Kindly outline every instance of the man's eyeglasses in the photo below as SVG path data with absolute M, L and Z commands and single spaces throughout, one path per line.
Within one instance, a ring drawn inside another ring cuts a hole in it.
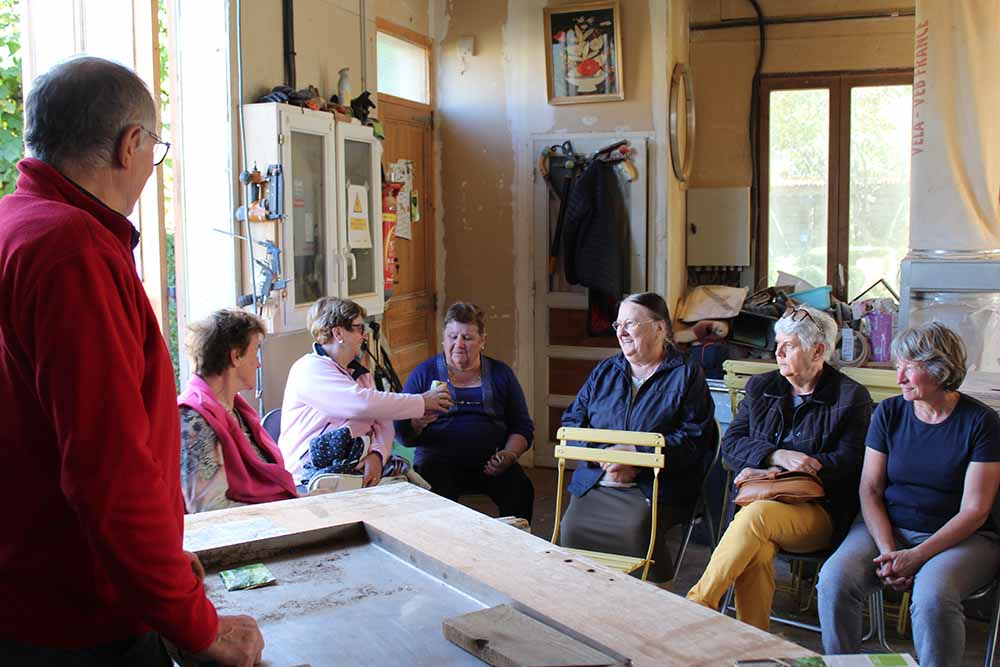
M 655 321 L 655 320 L 636 321 L 630 320 L 620 321 L 613 322 L 611 326 L 617 332 L 621 330 L 631 335 L 640 325 Z
M 360 334 L 364 335 L 366 331 L 366 326 L 364 323 L 358 324 L 353 324 L 353 323 L 345 327 L 352 329 Z
M 810 313 L 804 308 L 800 308 L 790 305 L 789 305 L 782 316 L 782 319 L 789 318 L 794 322 L 802 321 L 807 319 L 818 329 L 822 332 L 822 329 Z
M 143 127 L 143 131 L 147 133 L 155 142 L 153 152 L 153 167 L 158 166 L 163 162 L 167 155 L 171 145 L 170 142 L 163 141 L 158 135 Z

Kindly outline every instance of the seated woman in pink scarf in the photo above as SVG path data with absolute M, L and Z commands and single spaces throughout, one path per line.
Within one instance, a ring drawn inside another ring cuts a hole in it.
M 278 446 L 262 428 L 257 413 L 237 392 L 254 388 L 258 365 L 257 352 L 265 331 L 265 324 L 256 316 L 241 310 L 218 310 L 204 320 L 190 326 L 188 349 L 195 371 L 186 389 L 178 398 L 181 423 L 181 482 L 187 513 L 195 513 L 248 504 L 268 502 L 298 497 L 291 474 L 287 472 Z
M 376 390 L 371 373 L 358 362 L 365 337 L 365 310 L 354 301 L 324 296 L 313 305 L 308 314 L 308 327 L 314 339 L 313 350 L 294 363 L 289 372 L 284 393 L 279 443 L 286 467 L 297 483 L 307 484 L 312 475 L 323 472 L 329 461 L 316 460 L 322 447 L 311 446 L 315 437 L 329 432 L 342 441 L 346 439 L 361 453 L 355 471 L 363 476 L 363 486 L 377 485 L 384 474 L 401 469 L 392 456 L 394 434 L 393 420 L 411 419 L 448 411 L 452 403 L 446 385 L 420 394 L 391 393 Z

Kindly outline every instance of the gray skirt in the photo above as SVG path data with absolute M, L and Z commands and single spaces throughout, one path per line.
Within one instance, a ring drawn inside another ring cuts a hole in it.
M 651 503 L 638 488 L 620 488 L 596 486 L 582 496 L 573 496 L 560 524 L 559 545 L 564 547 L 642 557 L 647 553 L 650 535 Z M 649 580 L 658 583 L 668 581 L 672 573 L 672 558 L 665 539 L 667 530 L 670 526 L 669 507 L 661 502 L 658 506 L 658 526 L 653 555 L 654 563 L 650 566 Z M 632 574 L 638 577 L 642 572 L 641 568 Z

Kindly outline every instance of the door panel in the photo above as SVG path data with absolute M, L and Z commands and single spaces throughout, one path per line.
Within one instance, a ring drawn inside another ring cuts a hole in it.
M 586 333 L 587 297 L 584 288 L 569 284 L 565 277 L 561 254 L 554 275 L 549 275 L 549 245 L 555 229 L 559 204 L 535 165 L 533 180 L 533 227 L 534 319 L 533 329 L 534 376 L 533 414 L 536 430 L 534 449 L 534 465 L 554 466 L 554 441 L 564 410 L 570 405 L 596 363 L 619 352 L 616 337 L 590 337 Z M 532 144 L 533 155 L 539 156 L 545 148 L 571 140 L 575 152 L 586 155 L 625 138 L 633 149 L 632 157 L 639 177 L 627 184 L 620 175 L 626 207 L 629 215 L 629 292 L 638 292 L 647 289 L 647 257 L 649 230 L 647 215 L 647 184 L 649 177 L 647 151 L 650 135 L 646 133 L 615 133 L 534 135 Z
M 438 350 L 434 289 L 435 270 L 434 249 L 432 157 L 432 112 L 429 108 L 419 108 L 411 104 L 396 104 L 382 95 L 379 102 L 385 133 L 383 160 L 387 170 L 389 164 L 401 159 L 411 160 L 413 164 L 413 189 L 417 193 L 420 221 L 412 223 L 412 239 L 395 238 L 395 251 L 398 263 L 397 280 L 386 308 L 384 325 L 395 368 L 403 383 L 415 366 Z

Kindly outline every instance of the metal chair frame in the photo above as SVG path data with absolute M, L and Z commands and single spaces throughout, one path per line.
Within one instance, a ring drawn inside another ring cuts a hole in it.
M 261 426 L 272 438 L 277 444 L 281 430 L 281 408 L 274 408 L 266 413 L 261 420 Z
M 825 561 L 833 552 L 829 550 L 800 554 L 779 550 L 777 557 L 792 563 L 793 575 L 796 579 L 794 591 L 799 592 L 801 584 L 801 574 L 795 572 L 797 565 L 815 564 L 816 573 L 809 581 L 809 591 L 805 608 L 800 607 L 800 611 L 807 611 L 810 604 L 819 570 Z M 891 653 L 892 649 L 887 643 L 883 616 L 881 612 L 883 601 L 883 594 L 881 589 L 872 593 L 869 599 L 869 616 L 870 624 L 868 633 L 863 637 L 863 642 L 875 637 L 884 652 Z M 731 501 L 730 492 L 734 475 L 733 471 L 726 469 L 726 488 L 723 499 L 724 505 L 721 515 L 719 541 L 726 526 L 730 523 L 735 512 L 735 504 Z M 821 633 L 820 625 L 811 624 L 777 615 L 772 612 L 769 617 L 771 621 L 804 630 Z M 734 586 L 730 586 L 723 599 L 721 610 L 724 614 L 735 610 L 732 601 L 734 594 Z
M 716 440 L 711 459 L 703 469 L 699 495 L 687 519 L 671 525 L 681 525 L 682 536 L 671 574 L 671 581 L 676 580 L 683 563 L 695 526 L 702 520 L 706 523 L 707 533 L 712 551 L 716 545 L 716 532 L 713 519 L 708 507 L 708 498 L 707 487 L 710 475 L 721 454 L 721 429 L 715 421 Z M 561 503 L 557 494 L 557 521 L 561 514 Z M 552 541 L 558 538 L 558 526 Z M 562 482 L 560 478 L 559 484 L 560 494 L 562 487 Z
M 664 466 L 664 457 L 662 450 L 665 445 L 663 434 L 615 430 L 568 427 L 561 427 L 557 433 L 558 444 L 553 452 L 558 461 L 558 478 L 554 527 L 551 543 L 557 544 L 561 524 L 564 475 L 567 460 L 601 463 L 612 463 L 652 468 L 654 477 L 651 505 L 651 526 L 649 546 L 645 557 L 638 557 L 568 548 L 566 550 L 594 560 L 599 563 L 626 573 L 630 573 L 642 568 L 641 580 L 647 580 L 656 538 L 658 511 L 659 472 Z M 604 448 L 596 448 L 568 445 L 567 441 L 574 441 L 610 445 L 628 445 L 651 448 L 653 452 L 633 452 Z
M 984 667 L 992 667 L 995 658 L 997 641 L 1000 633 L 1000 574 L 993 581 L 969 595 L 963 602 L 975 600 L 994 595 L 994 602 L 984 659 Z M 878 588 L 877 593 L 877 604 L 870 604 L 872 619 L 878 618 L 878 626 L 883 636 L 885 631 L 883 595 L 883 588 Z
M 721 456 L 721 428 L 716 420 L 715 425 L 716 439 L 713 456 L 703 471 L 699 494 L 692 509 L 690 517 L 686 522 L 680 522 L 683 532 L 683 536 L 674 565 L 671 577 L 671 582 L 677 578 L 695 526 L 700 520 L 706 522 L 707 532 L 712 552 L 717 544 L 715 527 L 711 513 L 708 509 L 708 492 L 707 485 L 712 471 Z

